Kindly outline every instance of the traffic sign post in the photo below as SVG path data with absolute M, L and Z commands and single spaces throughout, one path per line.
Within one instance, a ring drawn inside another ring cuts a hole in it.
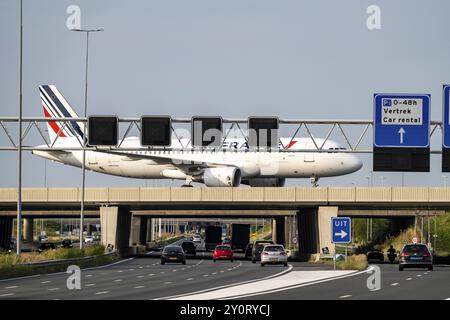
M 374 161 L 373 166 L 374 171 L 402 171 L 425 172 L 429 171 L 430 127 L 430 104 L 431 96 L 427 94 L 374 94 Z
M 336 243 L 342 243 L 347 244 L 352 241 L 351 230 L 351 218 L 347 217 L 332 217 L 331 222 L 332 227 L 331 228 L 331 236 L 332 242 L 335 246 L 334 255 L 334 269 L 336 269 Z
M 443 85 L 443 107 L 442 130 L 443 137 L 442 154 L 442 172 L 450 172 L 450 113 L 449 109 L 450 101 L 450 85 Z

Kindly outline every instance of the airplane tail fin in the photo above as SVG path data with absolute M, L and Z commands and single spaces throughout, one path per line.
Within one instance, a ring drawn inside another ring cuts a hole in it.
M 49 119 L 54 118 L 77 118 L 78 116 L 68 102 L 54 85 L 40 85 L 39 90 L 41 101 L 43 108 L 44 116 Z M 73 121 L 64 122 L 48 121 L 47 123 L 47 127 L 50 138 L 50 144 L 53 144 L 56 139 L 58 144 L 76 143 L 78 144 L 83 141 L 84 123 Z

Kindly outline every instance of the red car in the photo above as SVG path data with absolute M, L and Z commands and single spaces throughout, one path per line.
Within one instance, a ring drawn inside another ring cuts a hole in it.
M 218 245 L 213 252 L 213 261 L 216 262 L 216 260 L 222 259 L 229 260 L 232 262 L 234 261 L 233 256 L 233 251 L 230 245 Z

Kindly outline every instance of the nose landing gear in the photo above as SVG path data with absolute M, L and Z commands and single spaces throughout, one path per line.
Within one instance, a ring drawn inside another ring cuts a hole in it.
M 313 187 L 317 187 L 319 186 L 318 183 L 319 178 L 314 176 L 313 175 L 310 179 L 312 186 Z

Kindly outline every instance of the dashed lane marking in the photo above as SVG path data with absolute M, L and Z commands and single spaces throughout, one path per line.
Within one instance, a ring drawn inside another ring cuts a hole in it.
M 190 278 L 186 279 L 186 281 L 191 281 L 195 279 L 193 278 Z
M 351 295 L 345 295 L 341 296 L 338 298 L 343 299 L 348 298 L 353 296 Z
M 44 281 L 40 283 L 42 284 L 47 284 L 52 282 L 48 280 L 49 281 Z
M 400 283 L 392 283 L 391 286 L 396 286 Z
M 408 281 L 412 280 L 412 278 L 406 278 L 406 281 Z
M 48 291 L 56 291 L 60 289 L 61 288 L 49 288 Z
M 95 293 L 97 295 L 101 295 L 109 293 L 109 291 L 102 291 Z
M 134 289 L 140 289 L 145 287 L 141 285 L 139 286 L 135 286 Z
M 95 284 L 93 283 L 89 283 L 91 284 L 87 284 L 84 286 L 88 287 L 95 286 Z
M 13 296 L 15 294 L 11 293 L 7 293 L 5 294 L 0 294 L 0 298 L 1 297 Z
M 114 282 L 122 282 L 122 279 L 115 279 Z
M 14 289 L 19 287 L 17 286 L 7 286 L 9 287 L 5 287 L 5 289 Z

